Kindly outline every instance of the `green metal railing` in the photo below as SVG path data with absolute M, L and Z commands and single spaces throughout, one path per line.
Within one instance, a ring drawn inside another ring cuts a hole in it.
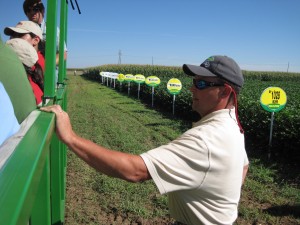
M 3 225 L 53 225 L 64 224 L 65 204 L 66 166 L 66 147 L 58 139 L 55 133 L 55 115 L 49 113 L 41 112 L 25 135 L 19 143 L 12 154 L 8 159 L 0 170 L 0 224 Z M 55 68 L 56 44 L 58 0 L 47 1 L 47 27 L 46 56 L 44 100 L 48 104 L 60 104 L 65 111 L 67 107 L 66 91 L 67 87 L 65 82 L 66 74 L 66 63 L 64 59 L 64 44 L 66 39 L 67 23 L 67 6 L 65 0 L 60 0 L 60 33 L 58 87 L 56 87 L 55 80 Z

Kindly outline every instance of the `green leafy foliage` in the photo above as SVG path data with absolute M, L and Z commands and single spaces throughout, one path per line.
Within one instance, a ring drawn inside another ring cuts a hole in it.
M 191 123 L 153 109 L 143 101 L 138 101 L 133 91 L 127 98 L 127 89 L 120 91 L 118 86 L 115 90 L 80 76 L 74 76 L 72 72 L 68 80 L 68 111 L 74 129 L 79 135 L 108 148 L 134 154 L 140 154 L 148 150 L 169 142 L 191 127 Z M 73 153 L 68 151 L 66 210 L 65 225 L 91 224 L 123 224 L 172 224 L 172 220 L 169 216 L 166 195 L 160 195 L 152 180 L 139 184 L 131 183 L 109 177 L 95 171 Z M 300 196 L 299 185 L 299 165 L 295 162 L 293 167 L 286 164 L 280 164 L 272 160 L 266 160 L 260 155 L 256 158 L 249 154 L 250 165 L 248 174 L 242 189 L 238 219 L 234 224 L 238 225 L 243 224 L 270 224 L 274 225 L 289 224 L 300 224 L 299 211 Z M 262 127 L 269 128 L 269 113 L 263 112 L 256 101 L 252 99 L 250 94 L 250 105 L 256 104 L 259 106 L 250 108 L 254 121 L 260 118 L 255 111 L 262 111 L 266 122 Z M 259 145 L 255 136 L 254 141 L 248 139 L 248 153 L 252 153 Z M 279 114 L 286 113 L 288 107 Z M 190 93 L 186 98 L 190 102 Z M 276 123 L 280 116 L 276 114 Z M 261 91 L 257 91 L 259 97 Z M 251 91 L 255 88 L 253 84 Z M 147 86 L 142 86 L 147 90 Z M 245 88 L 243 93 L 247 93 Z
M 298 112 L 300 108 L 300 97 L 299 99 L 300 88 L 299 84 L 300 80 L 300 73 L 270 72 L 263 72 L 243 71 L 245 82 L 244 86 L 239 96 L 239 117 L 242 125 L 245 131 L 245 135 L 265 147 L 269 144 L 268 142 L 270 134 L 270 120 L 271 114 L 263 110 L 260 104 L 260 97 L 263 91 L 270 86 L 274 86 L 282 88 L 287 93 L 287 105 L 282 111 L 275 113 L 275 117 L 272 136 L 272 151 L 279 155 L 284 155 L 288 152 L 290 156 L 299 161 L 300 155 L 297 150 L 300 148 L 299 130 L 300 132 L 300 116 Z M 197 120 L 198 116 L 191 110 L 191 94 L 189 90 L 191 86 L 191 78 L 184 74 L 181 67 L 156 66 L 146 65 L 106 65 L 89 69 L 84 75 L 91 79 L 101 81 L 101 77 L 98 72 L 105 71 L 127 74 L 143 74 L 145 77 L 154 75 L 160 78 L 161 84 L 157 87 L 155 87 L 154 102 L 155 107 L 159 108 L 166 111 L 172 112 L 173 96 L 168 93 L 166 87 L 168 80 L 172 78 L 178 78 L 182 83 L 183 87 L 181 93 L 176 96 L 175 111 L 176 115 L 186 120 Z M 151 104 L 152 98 L 152 88 L 141 84 L 140 99 L 145 102 Z M 124 83 L 121 87 L 119 82 L 116 82 L 116 90 L 127 93 L 128 88 L 128 84 Z M 131 83 L 129 96 L 137 97 L 137 84 Z

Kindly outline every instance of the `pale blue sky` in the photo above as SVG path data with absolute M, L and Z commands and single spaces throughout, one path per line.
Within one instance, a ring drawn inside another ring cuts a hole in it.
M 118 54 L 120 49 L 122 54 L 121 59 L 122 64 L 150 64 L 180 66 L 185 63 L 194 64 L 199 64 L 211 55 L 219 54 L 229 56 L 236 60 L 242 69 L 249 70 L 281 71 L 300 72 L 300 0 L 217 0 L 211 1 L 189 0 L 77 0 L 82 14 L 79 15 L 77 10 L 72 10 L 70 5 L 69 10 L 68 37 L 68 67 L 87 67 L 105 64 L 117 64 L 119 58 Z M 26 19 L 22 8 L 23 0 L 13 0 L 7 1 L 1 0 L 0 5 L 1 36 L 3 40 L 8 40 L 2 30 L 7 26 L 14 26 L 18 21 Z M 47 1 L 43 0 L 45 6 Z

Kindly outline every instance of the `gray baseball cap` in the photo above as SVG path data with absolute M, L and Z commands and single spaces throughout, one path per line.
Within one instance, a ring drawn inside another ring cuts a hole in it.
M 231 58 L 226 56 L 217 55 L 207 58 L 200 66 L 185 64 L 183 66 L 183 70 L 185 74 L 192 76 L 199 75 L 199 76 L 218 77 L 222 79 L 226 80 L 240 87 L 242 87 L 244 83 L 244 78 L 241 70 L 237 63 Z

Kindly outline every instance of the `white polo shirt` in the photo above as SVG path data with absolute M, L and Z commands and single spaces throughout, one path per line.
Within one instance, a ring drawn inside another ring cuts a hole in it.
M 240 131 L 236 121 L 235 110 L 223 109 L 207 115 L 195 124 L 193 128 L 189 130 L 175 140 L 166 145 L 151 150 L 141 155 L 157 187 L 161 194 L 168 194 L 170 215 L 178 221 L 191 225 L 208 224 L 231 224 L 237 219 L 237 209 L 241 191 L 243 168 L 249 163 L 245 149 L 244 136 Z

